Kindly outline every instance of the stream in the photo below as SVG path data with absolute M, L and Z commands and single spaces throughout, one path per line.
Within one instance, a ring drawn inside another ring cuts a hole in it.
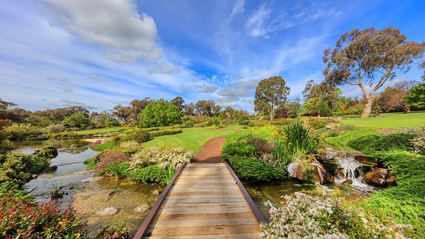
M 36 201 L 40 203 L 45 203 L 51 201 L 51 192 L 59 187 L 64 197 L 53 200 L 61 210 L 71 207 L 75 209 L 77 213 L 86 223 L 85 230 L 89 231 L 89 236 L 94 236 L 105 227 L 110 225 L 125 224 L 128 230 L 133 233 L 137 230 L 144 218 L 147 214 L 149 209 L 155 202 L 158 196 L 155 192 L 162 189 L 158 186 L 137 183 L 133 181 L 110 178 L 96 177 L 94 170 L 88 171 L 84 162 L 98 153 L 93 150 L 85 142 L 61 140 L 61 141 L 27 142 L 28 143 L 18 145 L 14 151 L 29 154 L 40 148 L 47 146 L 54 146 L 58 148 L 59 152 L 57 157 L 51 160 L 50 166 L 57 169 L 38 176 L 26 184 L 25 188 L 34 196 Z M 117 209 L 116 214 L 102 216 L 97 213 L 99 210 L 110 207 Z

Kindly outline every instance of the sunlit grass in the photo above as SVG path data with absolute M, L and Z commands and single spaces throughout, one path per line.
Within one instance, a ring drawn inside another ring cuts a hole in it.
M 392 129 L 413 128 L 417 128 L 425 126 L 425 112 L 413 112 L 411 113 L 391 113 L 383 114 L 377 117 L 365 118 L 366 119 L 360 118 L 347 118 L 342 121 L 342 124 L 355 126 L 365 128 L 371 128 L 380 129 L 378 128 L 387 129 Z

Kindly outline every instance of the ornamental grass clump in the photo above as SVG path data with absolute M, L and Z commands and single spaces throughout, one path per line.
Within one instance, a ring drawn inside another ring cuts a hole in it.
M 328 197 L 312 196 L 298 192 L 290 196 L 288 195 L 284 196 L 280 206 L 275 206 L 269 202 L 270 210 L 270 220 L 268 224 L 261 225 L 262 231 L 262 238 L 274 239 L 281 238 L 297 239 L 306 238 L 346 239 L 353 238 L 407 238 L 403 235 L 403 231 L 408 225 L 400 225 L 392 223 L 383 224 L 374 215 L 367 215 L 361 210 L 348 205 L 343 200 Z

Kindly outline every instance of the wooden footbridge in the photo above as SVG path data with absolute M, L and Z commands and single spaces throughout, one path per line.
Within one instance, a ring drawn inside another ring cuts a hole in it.
M 138 230 L 134 238 L 136 239 L 147 238 L 157 239 L 170 238 L 189 239 L 187 238 L 202 239 L 231 238 L 242 239 L 259 238 L 259 223 L 265 220 L 248 194 L 246 190 L 232 169 L 230 165 L 225 162 L 223 163 L 194 163 L 181 167 L 164 190 Z

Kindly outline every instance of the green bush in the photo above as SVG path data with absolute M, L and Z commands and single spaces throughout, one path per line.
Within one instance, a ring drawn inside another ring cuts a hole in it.
M 223 146 L 222 153 L 223 157 L 221 158 L 226 159 L 230 156 L 235 156 L 233 155 L 249 157 L 254 157 L 258 155 L 258 149 L 253 144 L 248 141 L 246 142 L 240 141 L 238 142 L 231 142 L 227 143 Z
M 157 183 L 162 185 L 166 185 L 174 174 L 174 170 L 172 169 L 168 169 L 162 168 L 156 165 L 151 165 L 146 167 L 134 169 L 130 171 L 128 176 L 129 178 L 140 182 L 147 183 Z
M 359 150 L 365 152 L 388 151 L 395 150 L 407 151 L 411 150 L 411 140 L 413 139 L 413 135 L 407 134 L 401 134 L 379 135 L 368 135 L 357 138 L 352 140 L 348 142 L 348 146 L 354 149 Z
M 150 132 L 151 137 L 156 137 L 166 135 L 172 135 L 182 133 L 182 130 L 180 129 L 165 129 L 161 130 Z
M 425 238 L 425 157 L 413 153 L 398 151 L 382 152 L 373 154 L 381 162 L 388 166 L 391 172 L 395 173 L 397 180 L 397 186 L 389 188 L 374 194 L 369 198 L 363 201 L 362 206 L 376 214 L 380 215 L 384 218 L 393 218 L 397 223 L 410 224 L 413 226 L 413 230 L 409 236 L 416 238 Z
M 12 141 L 18 140 L 22 140 L 28 138 L 35 138 L 43 134 L 43 130 L 41 128 L 29 125 L 30 124 L 21 124 L 19 125 L 12 125 L 7 127 L 2 130 L 2 134 L 4 134 L 6 138 Z
M 55 147 L 49 146 L 45 147 L 41 148 L 43 149 L 39 149 L 34 152 L 34 156 L 35 155 L 51 159 L 57 157 L 58 155 L 58 151 Z
M 94 124 L 88 115 L 87 115 L 82 112 L 77 112 L 65 118 L 64 117 L 63 123 L 67 125 L 69 127 L 75 128 L 84 129 L 90 126 L 93 126 Z
M 163 126 L 167 126 L 181 123 L 181 119 L 182 115 L 179 109 L 173 104 L 160 98 L 160 100 L 151 101 L 141 113 L 140 116 L 140 126 L 144 128 L 153 127 Z
M 143 132 L 138 132 L 132 135 L 133 140 L 134 140 L 140 143 L 149 141 L 151 138 L 151 136 L 149 132 L 145 132 L 141 131 Z
M 124 161 L 125 162 L 120 162 L 111 164 L 106 166 L 104 170 L 103 174 L 109 176 L 122 177 L 126 177 L 128 174 L 128 170 L 130 166 L 130 164 L 129 163 Z
M 47 158 L 34 155 L 27 155 L 16 153 L 12 153 L 7 155 L 6 154 L 6 158 L 0 168 L 0 183 L 4 182 L 8 182 L 15 183 L 19 185 L 25 184 L 27 182 L 32 179 L 32 174 L 37 174 L 42 172 L 49 165 L 49 161 Z
M 278 167 L 274 167 L 268 164 L 263 161 L 258 159 L 239 156 L 231 156 L 227 158 L 228 161 L 239 178 L 249 181 L 277 181 L 285 179 L 287 176 L 287 172 L 282 168 Z

